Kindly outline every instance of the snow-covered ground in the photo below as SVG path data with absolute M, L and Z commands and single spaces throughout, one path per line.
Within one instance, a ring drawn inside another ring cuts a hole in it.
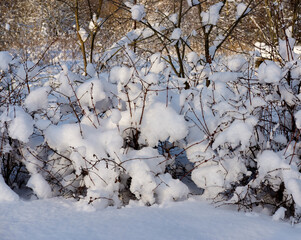
M 155 205 L 150 207 L 140 206 L 132 204 L 122 209 L 108 208 L 100 210 L 84 209 L 76 203 L 61 199 L 47 199 L 49 200 L 24 201 L 2 202 L 0 205 L 0 240 L 55 240 L 55 239 L 66 240 L 70 239 L 74 240 L 87 239 L 91 240 L 110 239 L 129 239 L 133 240 L 138 239 L 149 239 L 153 240 L 164 239 L 164 240 L 173 239 L 222 240 L 230 239 L 233 240 L 275 240 L 279 239 L 294 240 L 300 239 L 301 233 L 301 225 L 291 226 L 289 223 L 280 221 L 273 221 L 271 217 L 262 214 L 238 212 L 228 209 L 215 207 L 199 200 L 190 199 L 183 202 L 175 202 L 164 205 Z

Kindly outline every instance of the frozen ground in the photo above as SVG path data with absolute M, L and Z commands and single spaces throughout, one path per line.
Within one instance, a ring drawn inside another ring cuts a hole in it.
M 40 200 L 28 202 L 23 201 L 5 202 L 0 203 L 0 240 L 54 240 L 58 239 L 63 240 L 78 240 L 85 239 L 90 240 L 115 239 L 113 240 L 124 239 L 133 240 L 140 239 L 163 240 L 174 239 L 221 240 L 263 240 L 276 239 L 295 240 L 300 239 L 301 233 L 301 225 L 292 226 L 288 223 L 280 221 L 273 221 L 271 217 L 265 215 L 236 212 L 226 209 L 216 208 L 201 201 L 191 200 L 169 204 L 161 206 L 156 205 L 151 207 L 132 205 L 118 210 L 113 208 L 107 208 L 102 210 L 88 211 L 69 201 L 57 199 L 51 199 L 47 200 Z

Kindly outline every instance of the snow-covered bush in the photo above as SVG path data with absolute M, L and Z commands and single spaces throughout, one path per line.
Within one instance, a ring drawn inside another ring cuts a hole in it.
M 192 172 L 192 179 L 197 185 L 205 190 L 203 196 L 217 202 L 238 204 L 240 208 L 250 209 L 259 205 L 270 208 L 271 213 L 281 207 L 287 209 L 286 215 L 300 217 L 299 193 L 301 193 L 300 174 L 300 131 L 299 127 L 300 97 L 300 61 L 294 53 L 288 51 L 287 56 L 294 56 L 289 61 L 284 56 L 281 64 L 270 61 L 263 62 L 257 70 L 250 68 L 252 59 L 247 59 L 241 56 L 234 56 L 222 59 L 214 64 L 214 71 L 209 72 L 208 77 L 211 82 L 209 87 L 198 86 L 188 90 L 183 109 L 186 109 L 186 118 L 191 123 L 187 141 L 186 153 L 189 160 L 194 162 L 195 166 Z M 280 44 L 279 49 L 280 53 L 285 50 Z M 285 49 L 294 49 L 292 46 Z
M 44 67 L 35 62 L 13 60 L 9 53 L 0 51 L 1 91 L 0 117 L 1 135 L 1 172 L 6 183 L 16 190 L 26 185 L 39 198 L 58 196 L 72 197 L 85 203 L 101 207 L 112 205 L 119 206 L 126 204 L 131 200 L 138 200 L 147 205 L 188 198 L 189 189 L 178 177 L 181 170 L 181 178 L 188 177 L 200 188 L 204 190 L 202 197 L 216 202 L 239 205 L 239 209 L 251 209 L 258 205 L 271 211 L 299 218 L 301 213 L 300 137 L 301 121 L 300 96 L 301 62 L 298 55 L 292 52 L 294 40 L 290 38 L 279 42 L 278 51 L 279 61 L 266 60 L 257 69 L 254 65 L 256 54 L 225 56 L 215 54 L 224 38 L 217 37 L 204 55 L 191 51 L 185 55 L 185 47 L 190 48 L 188 40 L 177 21 L 177 14 L 168 17 L 173 24 L 169 32 L 159 25 L 152 25 L 148 22 L 142 5 L 135 5 L 130 8 L 134 20 L 145 24 L 145 28 L 132 31 L 106 51 L 99 59 L 100 63 L 87 66 L 87 77 L 71 70 L 67 63 L 49 68 L 50 74 L 39 79 L 40 70 Z M 138 54 L 130 48 L 135 42 L 154 35 L 169 42 L 162 52 Z M 204 33 L 210 33 L 220 19 L 219 14 L 224 5 L 221 1 L 201 13 Z M 242 4 L 237 11 L 237 20 L 249 12 L 248 6 Z M 177 165 L 178 157 L 189 159 L 190 164 Z M 200 1 L 187 1 L 190 7 L 198 5 Z
M 171 96 L 176 96 L 177 90 L 169 90 L 169 98 L 165 91 L 166 79 L 158 58 L 154 56 L 147 60 L 133 63 L 134 54 L 129 49 L 125 49 L 124 55 L 129 57 L 126 65 L 115 66 L 110 69 L 92 77 L 84 77 L 71 72 L 66 65 L 63 65 L 61 71 L 38 86 L 29 80 L 21 89 L 22 95 L 22 101 L 14 104 L 7 103 L 7 107 L 2 109 L 1 120 L 3 132 L 2 142 L 7 141 L 7 151 L 17 151 L 20 155 L 18 160 L 27 173 L 27 187 L 31 188 L 38 198 L 44 198 L 61 195 L 78 199 L 96 205 L 103 206 L 114 205 L 119 206 L 126 203 L 131 199 L 141 200 L 145 204 L 151 204 L 174 200 L 185 199 L 188 195 L 189 191 L 187 186 L 178 180 L 173 179 L 166 170 L 168 165 L 173 164 L 174 158 L 169 154 L 157 150 L 160 143 L 167 141 L 174 147 L 181 143 L 188 132 L 184 116 L 180 114 Z M 18 144 L 17 148 L 10 143 L 10 139 Z M 157 64 L 163 72 L 158 71 Z
M 23 174 L 24 166 L 21 161 L 22 155 L 19 150 L 22 145 L 28 143 L 28 138 L 33 134 L 33 124 L 30 115 L 24 111 L 24 109 L 20 107 L 22 101 L 25 95 L 24 89 L 26 89 L 26 83 L 23 81 L 19 81 L 17 74 L 22 67 L 18 59 L 14 58 L 9 52 L 0 52 L 0 107 L 1 147 L 1 156 L 0 167 L 3 178 L 10 187 L 16 188 L 24 185 L 24 181 L 27 181 L 26 176 Z

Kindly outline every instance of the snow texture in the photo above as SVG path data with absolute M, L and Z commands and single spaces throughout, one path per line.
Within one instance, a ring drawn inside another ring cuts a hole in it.
M 173 179 L 171 175 L 167 173 L 168 174 L 163 174 L 159 175 L 159 178 L 160 182 L 157 188 L 156 187 L 156 192 L 158 196 L 158 203 L 160 204 L 177 200 L 181 200 L 186 199 L 189 193 L 189 190 L 187 186 L 182 182 L 178 179 Z
M 80 36 L 82 41 L 84 42 L 88 39 L 89 35 L 85 29 L 81 27 L 78 32 Z
M 230 81 L 236 80 L 238 76 L 237 73 L 233 72 L 219 72 L 215 73 L 210 76 L 210 80 L 215 82 L 220 81 L 226 83 Z
M 173 40 L 177 40 L 180 39 L 182 32 L 180 28 L 175 28 L 172 33 L 171 37 L 169 37 Z
M 0 121 L 1 125 L 5 122 L 7 122 L 9 126 L 8 129 L 9 136 L 14 139 L 16 139 L 26 143 L 29 141 L 29 137 L 32 135 L 33 131 L 33 126 L 34 122 L 31 116 L 27 113 L 20 107 L 16 106 L 12 106 L 10 107 L 4 111 L 0 117 Z
M 296 40 L 293 38 L 288 38 L 287 40 L 283 40 L 279 39 L 279 53 L 282 59 L 284 59 L 286 61 L 291 61 L 296 59 L 297 58 L 297 54 L 294 53 L 294 47 Z
M 281 155 L 270 150 L 265 150 L 259 155 L 257 159 L 258 169 L 258 175 L 259 173 L 258 179 L 262 181 L 269 176 L 269 180 L 271 184 L 275 186 L 279 185 L 276 180 L 282 178 L 286 188 L 287 188 L 289 194 L 291 194 L 297 206 L 301 208 L 301 182 L 300 178 L 301 176 L 299 172 L 294 167 L 287 163 L 285 159 Z
M 268 83 L 271 83 L 278 84 L 282 77 L 282 71 L 281 69 L 275 62 L 271 61 L 265 61 L 259 66 L 258 73 L 258 77 L 260 81 Z
M 245 57 L 241 55 L 234 55 L 236 56 L 232 56 L 228 58 L 228 66 L 231 71 L 239 71 L 243 70 L 243 66 L 247 64 L 247 61 Z
M 178 15 L 179 14 L 175 13 L 169 16 L 169 20 L 174 24 L 176 25 L 178 22 Z
M 251 11 L 251 10 L 252 9 L 248 8 L 247 7 L 244 3 L 240 3 L 237 5 L 236 12 L 236 17 L 237 19 L 243 15 L 245 15 Z
M 159 73 L 163 71 L 166 66 L 165 62 L 161 60 L 161 55 L 160 53 L 156 53 L 154 54 L 150 57 L 151 63 L 152 61 L 152 66 L 150 70 L 151 72 L 155 73 Z
M 8 32 L 10 29 L 10 24 L 8 23 L 5 24 L 5 28 Z
M 89 23 L 89 30 L 93 32 L 96 32 L 97 28 L 101 25 L 102 21 L 102 19 L 100 18 L 97 19 L 97 17 L 95 13 L 94 12 L 93 17 Z
M 19 198 L 19 196 L 8 187 L 10 186 L 7 186 L 4 180 L 2 175 L 0 173 L 0 203 L 7 202 L 17 201 Z M 1 205 L 0 204 L 0 209 L 1 209 Z M 1 230 L 0 233 L 1 235 Z
M 271 217 L 265 216 L 259 213 L 252 213 L 236 212 L 223 208 L 216 208 L 201 201 L 192 199 L 184 202 L 170 203 L 160 206 L 156 205 L 149 207 L 144 207 L 133 203 L 123 209 L 109 208 L 99 211 L 95 210 L 92 206 L 83 209 L 82 205 L 69 201 L 61 199 L 48 199 L 28 202 L 23 201 L 13 202 L 2 202 L 0 206 L 0 232 L 2 240 L 12 240 L 16 239 L 21 240 L 38 240 L 42 239 L 46 240 L 61 239 L 72 240 L 70 239 L 83 240 L 88 238 L 91 240 L 106 239 L 104 240 L 123 239 L 165 240 L 186 239 L 215 240 L 223 240 L 227 239 L 236 240 L 281 240 L 285 239 L 290 240 L 300 240 L 301 228 L 298 224 L 293 227 L 287 223 L 279 221 L 272 221 Z
M 185 120 L 183 116 L 177 114 L 171 107 L 167 107 L 161 103 L 157 103 L 146 110 L 141 126 L 141 138 L 145 138 L 147 142 L 150 146 L 156 146 L 158 143 L 158 141 L 163 141 L 168 140 L 172 142 L 179 140 L 183 138 L 187 135 L 188 131 Z
M 199 4 L 200 3 L 199 0 L 187 0 L 187 3 L 189 7 L 191 7 Z
M 272 218 L 274 221 L 278 221 L 284 219 L 286 210 L 284 207 L 280 207 L 275 213 Z
M 6 71 L 7 69 L 8 71 L 9 65 L 9 64 L 12 60 L 12 56 L 6 51 L 0 51 L 0 70 Z
M 38 173 L 34 173 L 30 178 L 27 183 L 27 186 L 32 189 L 39 199 L 50 198 L 52 195 L 51 189 L 49 185 L 42 175 Z
M 106 95 L 103 89 L 103 87 L 100 79 L 93 79 L 88 81 L 87 81 L 78 87 L 76 91 L 76 94 L 79 99 L 80 103 L 83 105 L 81 106 L 88 106 L 92 108 L 94 107 L 97 102 L 102 100 L 106 98 Z
M 294 179 L 291 175 L 287 180 L 286 178 L 285 184 L 288 190 L 292 195 L 295 202 L 300 209 L 301 205 L 301 180 L 299 179 Z M 300 179 L 300 174 L 299 177 Z
M 130 79 L 133 73 L 133 69 L 129 68 L 125 66 L 119 67 L 121 66 L 116 66 L 112 68 L 110 72 L 110 80 L 112 83 L 116 83 L 120 82 L 122 84 L 127 84 L 127 83 Z
M 133 20 L 140 21 L 144 18 L 142 17 L 145 17 L 145 13 L 144 6 L 142 5 L 136 5 L 132 6 L 131 10 L 132 18 Z
M 299 55 L 301 54 L 301 47 L 299 44 L 298 46 L 294 46 L 294 48 L 293 50 L 295 51 L 293 52 Z
M 219 12 L 224 3 L 220 2 L 215 4 L 211 6 L 210 6 L 208 11 L 204 12 L 201 13 L 202 20 L 202 24 L 205 26 L 206 25 L 216 25 L 218 21 L 220 16 L 219 17 Z
M 300 110 L 295 114 L 296 124 L 296 125 L 298 129 L 301 129 L 301 110 Z
M 31 61 L 26 61 L 28 62 L 23 63 L 19 68 L 17 72 L 17 75 L 20 81 L 27 81 L 31 80 L 38 75 L 40 68 L 36 64 Z
M 191 52 L 187 54 L 187 60 L 188 62 L 193 64 L 196 65 L 200 58 L 197 53 L 193 52 Z
M 218 135 L 212 146 L 213 149 L 215 149 L 220 145 L 224 144 L 226 142 L 231 143 L 231 146 L 234 148 L 240 144 L 241 144 L 242 148 L 243 149 L 248 146 L 249 142 L 250 139 L 252 135 L 253 129 L 252 123 L 247 123 L 237 120 L 235 120 L 230 126 L 229 128 L 228 128 Z
M 39 88 L 30 92 L 30 93 L 26 98 L 24 102 L 25 107 L 30 111 L 30 112 L 39 110 L 40 109 L 47 109 L 48 105 L 48 95 L 51 89 L 50 87 L 43 87 Z
M 62 65 L 62 70 L 57 76 L 56 74 L 54 81 L 49 83 L 54 86 L 55 86 L 57 91 L 66 96 L 70 97 L 74 96 L 74 89 L 70 86 L 72 85 L 74 81 L 79 80 L 79 77 L 77 76 L 73 73 L 69 71 L 67 66 L 66 65 Z
M 281 167 L 282 160 L 281 159 L 276 153 L 272 151 L 266 150 L 259 156 L 257 160 L 259 177 L 262 179 L 269 173 L 276 170 L 280 167 Z

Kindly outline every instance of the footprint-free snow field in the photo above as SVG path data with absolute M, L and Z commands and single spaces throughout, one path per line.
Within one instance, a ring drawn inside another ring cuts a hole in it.
M 163 240 L 189 239 L 206 240 L 273 240 L 282 239 L 291 240 L 299 240 L 301 235 L 301 225 L 297 225 L 293 226 L 287 222 L 279 221 L 273 221 L 272 217 L 261 214 L 238 212 L 229 209 L 221 208 L 217 208 L 201 201 L 192 199 L 182 202 L 169 203 L 165 205 L 156 205 L 149 207 L 141 206 L 133 204 L 121 209 L 112 208 L 100 209 L 87 208 L 76 203 L 60 199 L 51 199 L 47 200 L 3 202 L 0 205 L 0 240 L 54 240 L 58 239 L 71 240 L 86 240 L 129 239 L 134 240 L 138 239 Z

